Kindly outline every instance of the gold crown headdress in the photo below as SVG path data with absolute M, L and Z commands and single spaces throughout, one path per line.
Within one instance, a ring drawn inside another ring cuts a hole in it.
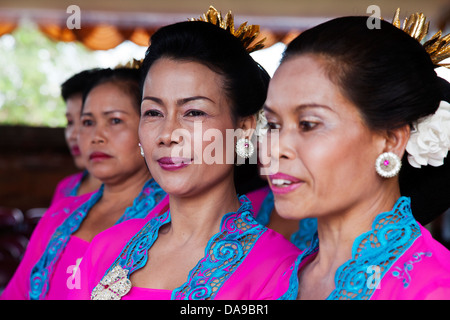
M 115 69 L 120 68 L 139 69 L 140 68 L 143 62 L 143 59 L 138 60 L 133 58 L 130 62 L 129 60 L 126 64 L 118 64 L 115 68 Z
M 398 8 L 395 13 L 392 23 L 393 25 L 402 30 L 420 42 L 423 40 L 428 33 L 430 22 L 426 22 L 426 18 L 423 13 L 413 13 L 409 18 L 405 18 L 404 22 L 402 27 L 399 16 L 400 14 L 400 8 Z M 440 62 L 450 57 L 450 33 L 442 37 L 442 31 L 440 30 L 422 45 L 430 56 L 434 65 L 438 67 L 440 66 L 450 68 L 450 64 L 440 64 Z
M 259 41 L 253 45 L 251 45 L 253 41 L 257 38 L 260 33 L 259 25 L 247 25 L 247 22 L 244 22 L 236 31 L 234 25 L 234 18 L 230 10 L 223 18 L 220 12 L 216 10 L 213 6 L 210 6 L 207 12 L 198 18 L 191 18 L 187 20 L 192 21 L 203 21 L 211 23 L 224 29 L 228 31 L 237 38 L 238 38 L 246 49 L 248 53 L 262 49 L 264 45 L 265 38 Z

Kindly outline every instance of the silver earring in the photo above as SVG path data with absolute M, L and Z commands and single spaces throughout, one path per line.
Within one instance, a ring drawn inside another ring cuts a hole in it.
M 385 152 L 380 155 L 376 160 L 375 168 L 377 173 L 382 177 L 386 178 L 390 178 L 395 176 L 399 173 L 401 166 L 401 159 L 395 154 L 391 152 Z
M 144 151 L 140 142 L 138 145 L 140 149 L 140 153 L 142 157 L 145 157 Z
M 241 157 L 245 159 L 245 158 L 249 158 L 253 155 L 254 151 L 254 147 L 252 143 L 249 139 L 245 138 L 242 138 L 238 140 L 236 144 L 236 153 Z

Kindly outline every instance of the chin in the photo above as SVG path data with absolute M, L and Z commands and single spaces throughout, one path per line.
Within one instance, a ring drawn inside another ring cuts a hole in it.
M 182 183 L 175 181 L 171 181 L 167 179 L 163 178 L 164 179 L 158 179 L 158 177 L 153 177 L 155 180 L 164 191 L 168 194 L 172 196 L 183 196 L 190 188 Z
M 289 199 L 283 198 L 277 198 L 275 195 L 275 208 L 279 216 L 280 216 L 285 219 L 293 220 L 297 220 L 302 219 L 307 217 L 306 215 L 306 211 L 302 208 L 306 207 L 302 205 L 301 202 L 296 199 L 296 201 L 293 201 Z

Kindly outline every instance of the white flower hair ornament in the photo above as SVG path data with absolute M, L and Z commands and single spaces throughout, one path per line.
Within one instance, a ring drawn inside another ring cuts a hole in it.
M 264 110 L 260 110 L 260 111 L 256 116 L 256 125 L 255 134 L 259 137 L 266 135 L 268 130 L 267 125 L 268 122 L 265 116 Z
M 450 104 L 444 101 L 441 101 L 439 108 L 434 114 L 421 119 L 417 123 L 413 124 L 413 129 L 406 147 L 406 150 L 408 154 L 408 161 L 410 165 L 417 168 L 421 168 L 422 165 L 440 166 L 444 164 L 444 159 L 447 155 L 450 148 Z
M 442 100 L 439 107 L 435 114 L 423 118 L 414 123 L 410 138 L 407 144 L 406 149 L 408 156 L 408 161 L 412 167 L 420 168 L 423 165 L 439 166 L 443 164 L 450 148 L 450 104 Z M 428 33 L 430 22 L 426 22 L 426 18 L 423 13 L 415 13 L 410 15 L 410 17 L 405 19 L 402 26 L 400 19 L 400 9 L 396 9 L 392 24 L 402 30 L 421 43 L 425 50 L 430 56 L 435 68 L 441 66 L 450 69 L 450 64 L 441 62 L 450 57 L 450 34 L 443 36 L 442 31 L 438 31 L 427 41 L 422 44 L 422 41 Z

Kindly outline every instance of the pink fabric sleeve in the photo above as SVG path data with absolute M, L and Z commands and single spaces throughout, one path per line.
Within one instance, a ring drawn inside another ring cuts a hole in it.
M 80 172 L 66 177 L 61 180 L 57 185 L 51 201 L 51 205 L 57 202 L 62 199 L 62 198 L 67 197 L 67 189 L 70 188 L 70 189 L 74 188 L 77 183 L 79 183 L 82 178 L 83 174 L 84 173 Z
M 78 269 L 80 282 L 80 289 L 71 291 L 66 299 L 73 300 L 90 300 L 91 293 L 94 287 L 98 284 L 105 274 L 108 269 L 114 262 L 131 237 L 140 230 L 147 221 L 143 219 L 133 219 L 125 221 L 98 234 L 91 242 L 83 257 Z
M 44 251 L 49 240 L 57 228 L 64 220 L 68 216 L 68 212 L 65 209 L 75 204 L 74 200 L 79 199 L 76 203 L 78 206 L 88 199 L 88 195 L 78 197 L 71 197 L 62 199 L 50 207 L 43 216 L 37 225 L 31 236 L 25 253 L 17 269 L 0 297 L 3 300 L 25 300 L 29 299 L 30 279 L 31 270 L 39 259 Z
M 95 236 L 83 257 L 77 272 L 79 272 L 80 286 L 80 290 L 72 290 L 67 297 L 70 300 L 89 300 L 93 289 L 100 281 L 103 277 L 108 269 L 114 262 L 130 239 L 150 220 L 168 210 L 169 202 L 169 196 L 165 196 L 149 213 L 145 219 L 133 219 L 125 221 L 102 232 Z
M 255 217 L 256 217 L 261 207 L 263 202 L 270 190 L 271 189 L 267 186 L 250 192 L 246 195 L 251 202 L 252 204 L 253 210 Z
M 422 235 L 416 239 L 413 245 L 404 252 L 385 274 L 371 298 L 373 300 L 415 300 L 438 299 L 450 299 L 450 251 L 432 237 L 428 230 L 421 226 L 420 227 Z

